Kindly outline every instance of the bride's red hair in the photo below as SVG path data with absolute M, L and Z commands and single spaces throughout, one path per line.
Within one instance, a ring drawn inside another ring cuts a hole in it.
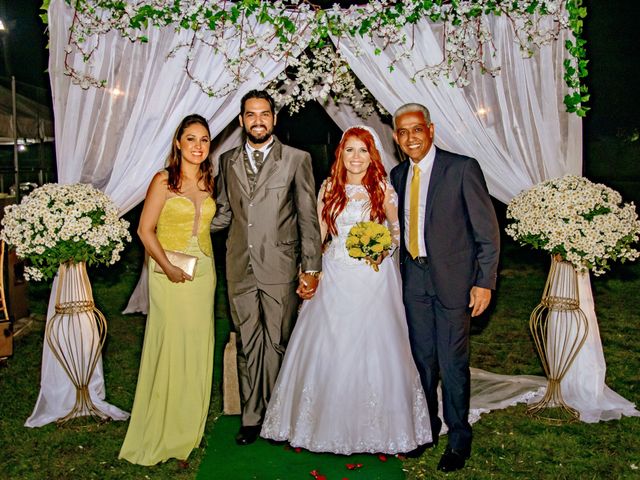
M 336 235 L 337 231 L 335 223 L 337 217 L 345 207 L 347 203 L 346 189 L 347 177 L 347 171 L 342 160 L 342 156 L 347 140 L 355 138 L 363 142 L 368 150 L 371 162 L 362 180 L 362 184 L 368 192 L 370 201 L 370 220 L 381 223 L 385 221 L 384 201 L 385 193 L 383 185 L 385 185 L 386 172 L 381 160 L 380 153 L 376 147 L 373 137 L 370 132 L 363 128 L 357 127 L 352 127 L 345 132 L 335 152 L 335 160 L 325 187 L 325 191 L 323 199 L 322 219 L 327 224 L 329 235 Z

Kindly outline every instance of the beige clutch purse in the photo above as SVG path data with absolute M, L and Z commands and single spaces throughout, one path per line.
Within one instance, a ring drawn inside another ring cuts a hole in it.
M 193 280 L 195 273 L 198 258 L 181 252 L 169 250 L 165 250 L 166 255 L 171 264 L 178 267 L 184 271 L 188 277 L 188 280 Z M 155 272 L 164 273 L 161 267 L 156 263 L 154 270 Z

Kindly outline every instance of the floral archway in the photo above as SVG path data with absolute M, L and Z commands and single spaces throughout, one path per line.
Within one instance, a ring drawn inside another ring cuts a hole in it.
M 173 127 L 183 115 L 196 111 L 210 119 L 214 136 L 237 117 L 239 97 L 252 88 L 270 88 L 279 103 L 294 109 L 306 101 L 334 99 L 338 108 L 367 116 L 379 104 L 389 112 L 410 100 L 425 103 L 432 111 L 441 147 L 476 157 L 484 169 L 492 195 L 504 202 L 539 181 L 568 173 L 581 174 L 581 124 L 578 116 L 586 111 L 581 83 L 583 57 L 580 1 L 418 1 L 388 2 L 376 0 L 344 9 L 337 6 L 324 10 L 307 1 L 149 1 L 125 2 L 52 0 L 49 6 L 51 48 L 50 71 L 56 116 L 58 169 L 60 182 L 87 181 L 106 191 L 125 212 L 141 200 L 150 177 L 162 167 Z M 366 88 L 358 88 L 354 73 Z

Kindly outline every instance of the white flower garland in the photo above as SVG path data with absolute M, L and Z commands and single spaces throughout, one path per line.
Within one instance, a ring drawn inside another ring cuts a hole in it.
M 544 250 L 554 254 L 559 254 L 574 265 L 578 271 L 592 270 L 595 276 L 605 273 L 609 268 L 609 261 L 632 261 L 638 258 L 640 254 L 633 246 L 640 239 L 640 223 L 633 203 L 622 203 L 622 198 L 618 192 L 602 184 L 595 184 L 583 177 L 568 175 L 567 176 L 546 181 L 539 184 L 513 198 L 507 209 L 507 216 L 512 222 L 506 229 L 507 233 L 521 244 Z
M 18 256 L 29 261 L 30 265 L 25 268 L 25 279 L 37 281 L 52 278 L 61 263 L 85 261 L 90 265 L 99 263 L 113 264 L 119 260 L 125 241 L 132 241 L 128 229 L 130 223 L 118 217 L 118 210 L 109 197 L 89 184 L 62 185 L 58 184 L 45 184 L 24 197 L 19 205 L 7 205 L 2 222 L 2 239 L 15 248 Z
M 495 55 L 495 46 L 486 22 L 488 15 L 503 15 L 511 21 L 523 56 L 531 56 L 536 49 L 557 39 L 560 32 L 570 26 L 577 35 L 582 29 L 580 0 L 482 0 L 434 1 L 412 0 L 397 1 L 371 0 L 365 5 L 354 5 L 344 9 L 336 5 L 324 11 L 308 0 L 245 0 L 241 2 L 201 0 L 142 0 L 122 2 L 107 0 L 66 0 L 75 10 L 65 57 L 65 70 L 72 80 L 84 88 L 104 86 L 106 82 L 94 76 L 91 61 L 92 55 L 100 46 L 100 36 L 114 30 L 134 42 L 148 42 L 145 33 L 149 27 L 175 26 L 176 31 L 191 31 L 189 39 L 167 54 L 172 56 L 185 49 L 185 73 L 209 96 L 223 96 L 234 90 L 250 76 L 261 73 L 256 67 L 258 59 L 265 56 L 286 62 L 305 75 L 304 88 L 290 88 L 282 83 L 269 87 L 279 93 L 281 102 L 294 108 L 308 100 L 334 96 L 336 100 L 348 102 L 357 110 L 362 107 L 362 95 L 346 93 L 356 81 L 347 79 L 354 76 L 345 62 L 336 78 L 326 80 L 327 74 L 336 74 L 336 69 L 327 70 L 327 62 L 319 61 L 331 35 L 337 38 L 359 35 L 402 47 L 389 66 L 390 71 L 396 62 L 409 57 L 414 40 L 402 33 L 404 26 L 414 24 L 422 18 L 444 23 L 444 42 L 441 63 L 418 68 L 412 78 L 448 79 L 457 86 L 468 85 L 468 73 L 475 67 L 492 75 L 499 74 L 499 67 L 489 67 L 484 60 Z M 195 49 L 204 44 L 225 57 L 225 67 L 234 77 L 229 84 L 217 88 L 193 72 L 192 63 Z M 584 116 L 586 108 L 581 105 L 588 97 L 579 77 L 587 74 L 581 62 L 584 55 L 583 42 L 566 46 L 575 58 L 568 62 L 565 78 L 572 93 L 565 98 L 568 109 Z M 69 56 L 77 54 L 86 62 L 83 72 L 73 66 Z M 314 53 L 306 58 L 299 58 L 307 46 Z M 259 34 L 254 27 L 257 23 L 268 27 Z M 311 78 L 317 79 L 309 89 Z M 231 44 L 240 46 L 231 51 Z
M 343 57 L 334 49 L 332 44 L 328 44 L 323 47 L 315 49 L 311 55 L 305 51 L 298 57 L 290 60 L 289 67 L 278 76 L 267 88 L 279 107 L 288 107 L 289 113 L 297 113 L 307 102 L 315 100 L 322 104 L 326 104 L 330 96 L 336 103 L 344 103 L 350 105 L 363 118 L 367 118 L 377 110 L 380 114 L 387 114 L 386 110 L 381 106 L 364 86 L 359 83 Z

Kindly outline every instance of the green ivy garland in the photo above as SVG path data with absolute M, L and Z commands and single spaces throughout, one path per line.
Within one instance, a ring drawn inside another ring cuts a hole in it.
M 589 100 L 588 87 L 581 81 L 588 76 L 586 53 L 586 40 L 582 37 L 583 27 L 583 20 L 587 14 L 587 8 L 582 6 L 582 0 L 567 0 L 567 10 L 569 14 L 569 23 L 570 27 L 573 32 L 575 43 L 568 39 L 565 43 L 565 47 L 573 59 L 566 59 L 564 63 L 565 72 L 564 79 L 572 93 L 565 96 L 564 102 L 569 112 L 575 112 L 580 116 L 585 116 L 589 108 L 585 104 Z

